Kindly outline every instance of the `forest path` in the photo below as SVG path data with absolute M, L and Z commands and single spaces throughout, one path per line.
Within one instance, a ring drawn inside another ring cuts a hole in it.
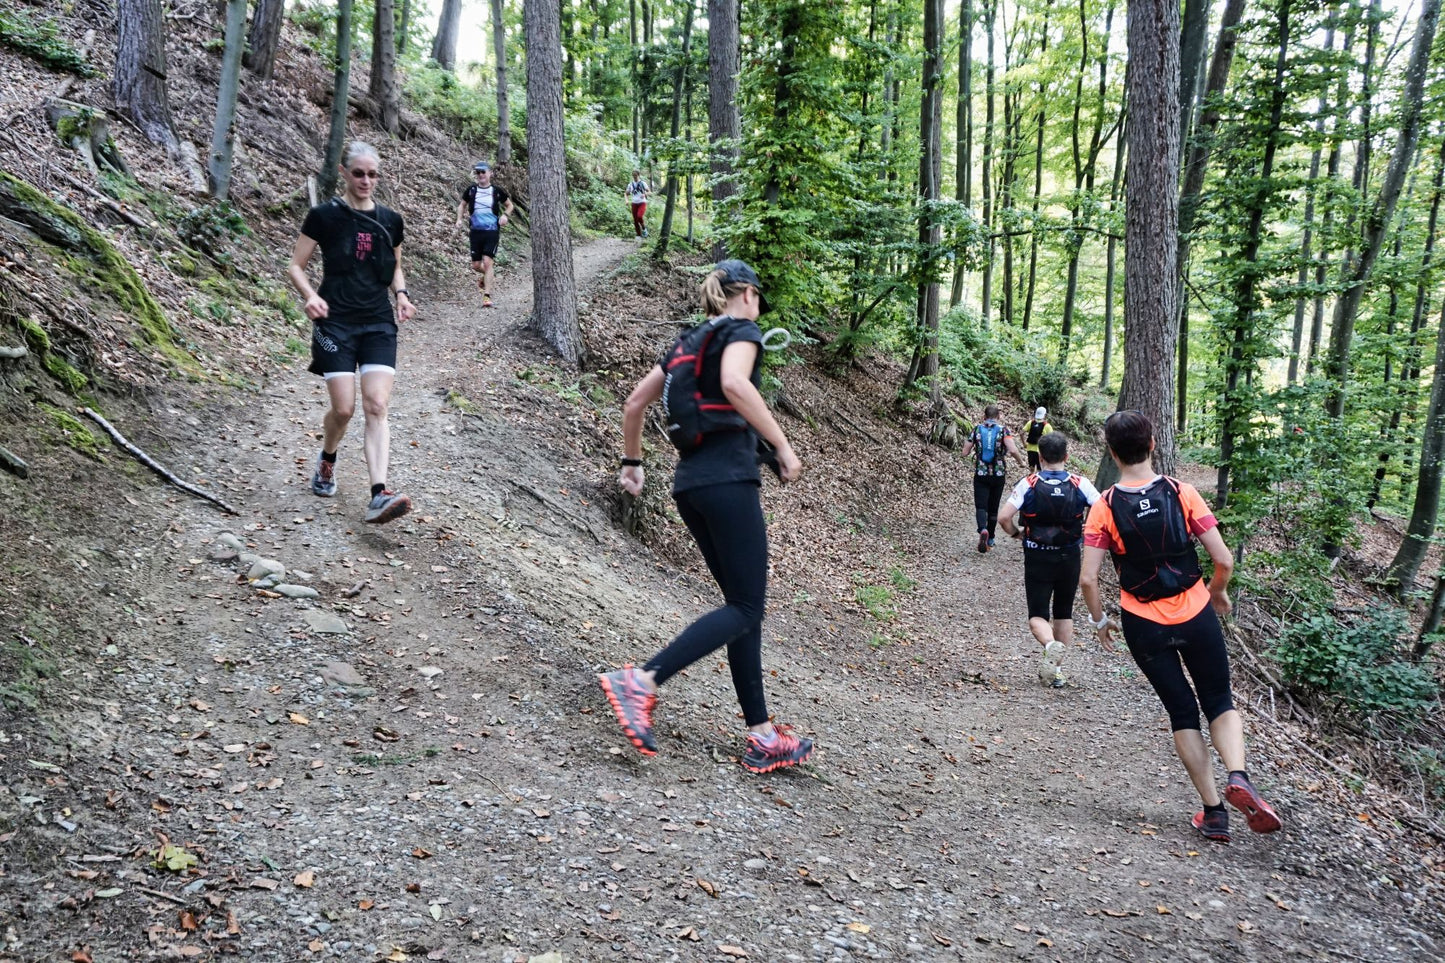
M 115 775 L 121 818 L 144 828 L 134 847 L 159 833 L 199 854 L 204 875 L 189 884 L 138 861 L 87 886 L 117 885 L 124 897 L 81 911 L 66 938 L 139 956 L 227 942 L 257 960 L 423 958 L 512 962 L 556 950 L 571 960 L 846 959 L 1407 960 L 1439 956 L 1430 936 L 1410 928 L 1388 888 L 1367 886 L 1360 867 L 1388 863 L 1377 842 L 1256 752 L 1251 765 L 1286 817 L 1286 832 L 1214 845 L 1191 835 L 1189 793 L 1155 698 L 1124 658 L 1073 649 L 1064 691 L 1037 685 L 1037 649 L 1024 633 L 1017 547 L 975 553 L 968 491 L 939 492 L 930 513 L 946 526 L 901 535 L 926 612 L 911 639 L 872 650 L 790 585 L 774 582 L 765 638 L 768 693 L 778 716 L 817 737 L 819 753 L 810 766 L 758 779 L 737 766 L 741 725 L 724 661 L 713 657 L 668 683 L 656 717 L 661 755 L 642 761 L 628 748 L 595 684 L 595 671 L 645 656 L 715 598 L 707 580 L 663 564 L 617 530 L 605 511 L 615 451 L 595 457 L 570 385 L 536 390 L 521 323 L 531 282 L 521 270 L 499 279 L 497 310 L 482 311 L 469 278 L 444 292 L 418 291 L 421 315 L 405 329 L 393 415 L 393 485 L 416 498 L 415 514 L 384 528 L 365 527 L 359 417 L 341 451 L 338 498 L 319 501 L 306 488 L 325 393 L 298 365 L 251 403 L 206 412 L 222 438 L 197 457 L 245 508 L 233 531 L 256 553 L 309 573 L 322 598 L 311 604 L 256 594 L 212 540 L 226 528 L 206 506 L 186 503 L 154 547 L 137 551 L 135 624 L 115 631 L 114 709 L 82 737 Z M 608 239 L 577 248 L 581 287 L 603 284 L 633 245 Z M 107 814 L 97 810 L 80 837 L 99 850 Z M 809 497 L 806 479 L 785 493 L 768 482 L 763 499 Z M 174 900 L 188 903 L 199 931 L 176 924 Z M 146 932 L 161 913 L 170 928 Z

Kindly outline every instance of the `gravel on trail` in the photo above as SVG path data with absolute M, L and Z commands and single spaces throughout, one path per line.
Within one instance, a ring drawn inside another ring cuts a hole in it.
M 1304 759 L 1250 720 L 1251 771 L 1287 821 L 1277 836 L 1251 836 L 1237 817 L 1233 845 L 1207 844 L 1187 827 L 1193 796 L 1169 746 L 1168 720 L 1130 662 L 1077 644 L 1068 649 L 1062 690 L 1038 685 L 1038 652 L 1025 630 L 1017 547 L 975 552 L 967 478 L 902 499 L 914 477 L 857 479 L 857 501 L 836 504 L 827 474 L 848 472 L 848 445 L 797 425 L 808 475 L 787 490 L 764 484 L 776 554 L 764 655 L 770 706 L 820 747 L 808 766 L 760 778 L 738 766 L 742 727 L 722 653 L 673 679 L 658 702 L 656 759 L 638 758 L 610 715 L 594 674 L 646 656 L 716 597 L 697 558 L 678 565 L 623 534 L 615 519 L 615 400 L 598 400 L 548 367 L 548 354 L 524 329 L 530 280 L 520 271 L 499 283 L 496 311 L 480 312 L 474 290 L 418 292 L 419 317 L 405 328 L 392 415 L 392 486 L 414 498 L 414 513 L 386 527 L 366 526 L 360 415 L 340 450 L 337 498 L 315 499 L 306 486 L 325 391 L 299 367 L 262 388 L 266 404 L 212 399 L 193 426 L 197 469 L 245 507 L 230 526 L 207 508 L 148 487 L 107 533 L 55 539 L 56 561 L 88 587 L 76 624 L 104 626 L 87 650 L 71 705 L 48 738 L 7 717 L 0 736 L 5 772 L 0 960 L 139 959 L 590 961 L 615 960 L 1422 960 L 1442 957 L 1440 910 L 1421 856 L 1372 824 L 1368 797 L 1345 809 Z M 592 293 L 631 283 L 612 275 L 632 244 L 604 239 L 577 248 L 577 279 Z M 869 509 L 901 502 L 905 521 L 881 531 Z M 851 559 L 838 545 L 871 545 L 872 557 Z

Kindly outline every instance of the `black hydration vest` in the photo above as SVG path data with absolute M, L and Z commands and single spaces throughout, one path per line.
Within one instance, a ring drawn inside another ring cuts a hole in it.
M 1179 482 L 1167 476 L 1161 476 L 1140 492 L 1132 492 L 1113 487 L 1103 496 L 1111 511 L 1114 523 L 1124 546 L 1124 554 L 1112 554 L 1120 586 L 1141 602 L 1151 602 L 1180 595 L 1202 579 L 1201 568 L 1179 495 Z
M 681 454 L 687 455 L 701 447 L 707 435 L 718 432 L 747 430 L 748 424 L 718 388 L 717 396 L 704 395 L 704 364 L 708 363 L 708 384 L 720 384 L 721 350 L 714 350 L 709 358 L 709 349 L 720 327 L 733 319 L 725 315 L 708 320 L 682 333 L 664 359 L 665 380 L 662 398 L 668 437 Z
M 1078 476 L 1070 473 L 1067 479 L 1060 481 L 1042 479 L 1037 473 L 1028 478 L 1032 496 L 1032 504 L 1026 499 L 1024 509 L 1020 512 L 1026 539 L 1035 546 L 1048 549 L 1058 549 L 1078 544 L 1082 539 L 1085 520 L 1089 506 L 1080 486 Z

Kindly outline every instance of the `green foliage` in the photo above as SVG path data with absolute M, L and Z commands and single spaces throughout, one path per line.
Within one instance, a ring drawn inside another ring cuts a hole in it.
M 238 240 L 252 234 L 240 212 L 226 201 L 212 201 L 192 209 L 179 217 L 175 223 L 176 234 L 190 248 L 207 256 L 223 271 L 231 269 L 234 262 L 233 248 Z
M 47 647 L 40 643 L 33 643 L 27 636 L 18 633 L 0 638 L 0 706 L 13 712 L 34 711 L 38 708 L 44 680 L 59 677 L 59 669 Z
M 1320 613 L 1286 627 L 1272 653 L 1288 682 L 1302 686 L 1353 713 L 1367 717 L 1389 716 L 1408 727 L 1438 699 L 1438 685 L 1428 667 L 1408 661 L 1402 654 L 1408 650 L 1410 636 L 1406 613 L 1392 606 L 1373 610 L 1358 618 L 1343 623 L 1328 613 Z
M 483 144 L 495 145 L 497 130 L 497 106 L 495 93 L 463 82 L 453 73 L 431 63 L 410 68 L 405 74 L 403 91 L 411 107 L 457 138 L 480 149 Z
M 1053 353 L 1044 351 L 1041 336 L 1013 328 L 997 327 L 986 332 L 969 310 L 957 309 L 946 314 L 940 321 L 940 367 L 952 382 L 954 392 L 969 401 L 996 398 L 1003 390 L 1012 393 L 1031 406 L 1045 405 L 1052 411 L 1061 410 L 1076 391 L 1078 379 L 1061 363 L 1049 360 Z
M 37 20 L 24 10 L 0 6 L 0 44 L 27 55 L 53 69 L 88 78 L 95 75 L 95 69 L 76 47 L 61 35 L 58 23 L 53 19 Z
M 887 586 L 870 584 L 863 576 L 855 574 L 854 600 L 875 620 L 881 622 L 890 622 L 898 615 L 895 601 L 895 593 Z
M 58 430 L 64 443 L 78 452 L 97 461 L 103 460 L 99 452 L 99 441 L 87 425 L 71 413 L 44 402 L 39 402 L 38 407 L 47 415 Z

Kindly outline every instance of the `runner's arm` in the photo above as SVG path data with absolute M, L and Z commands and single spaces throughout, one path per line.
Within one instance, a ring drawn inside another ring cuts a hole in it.
M 286 272 L 288 279 L 297 292 L 305 299 L 305 312 L 308 318 L 314 321 L 329 316 L 329 307 L 312 286 L 306 272 L 306 265 L 316 250 L 319 242 L 304 234 L 300 234 L 294 246 L 291 259 Z
M 457 217 L 456 226 L 460 228 L 466 225 L 467 206 L 466 199 L 464 198 L 458 202 L 457 213 Z
M 721 369 L 721 387 L 726 397 L 754 430 L 777 451 L 783 482 L 794 481 L 801 471 L 801 463 L 750 376 L 760 348 L 759 344 L 749 341 L 735 341 L 724 347 Z
M 396 264 L 390 288 L 395 294 L 398 312 L 401 321 L 409 321 L 415 314 L 415 308 L 406 291 L 406 281 L 401 258 L 401 247 L 397 245 L 394 249 Z
M 665 382 L 665 373 L 658 364 L 635 386 L 624 405 L 623 414 L 624 447 L 623 458 L 642 459 L 642 429 L 647 408 L 661 398 Z M 625 466 L 620 469 L 619 484 L 624 490 L 635 496 L 641 492 L 645 478 L 642 466 Z
M 1010 498 L 1001 506 L 997 517 L 998 525 L 1011 537 L 1018 538 L 1021 534 L 1020 530 L 1014 525 L 1014 519 L 1018 509 Z
M 509 220 L 514 211 L 514 206 L 509 196 L 503 202 L 504 213 L 499 218 L 499 226 L 505 225 Z
M 1012 434 L 1005 436 L 1004 440 L 1006 449 L 1013 457 L 1020 468 L 1027 468 L 1027 463 L 1020 451 L 1015 438 Z
M 1214 574 L 1208 584 L 1211 597 L 1211 603 L 1218 615 L 1228 615 L 1232 608 L 1227 589 L 1232 573 L 1234 559 L 1217 527 L 1212 527 L 1198 536 L 1214 563 Z
M 1098 623 L 1104 619 L 1104 611 L 1100 594 L 1098 576 L 1104 558 L 1107 553 L 1104 549 L 1085 544 L 1083 551 L 1079 581 L 1079 586 L 1092 623 Z M 1113 621 L 1096 630 L 1101 645 L 1106 651 L 1114 652 L 1115 648 L 1112 641 L 1111 633 Z

